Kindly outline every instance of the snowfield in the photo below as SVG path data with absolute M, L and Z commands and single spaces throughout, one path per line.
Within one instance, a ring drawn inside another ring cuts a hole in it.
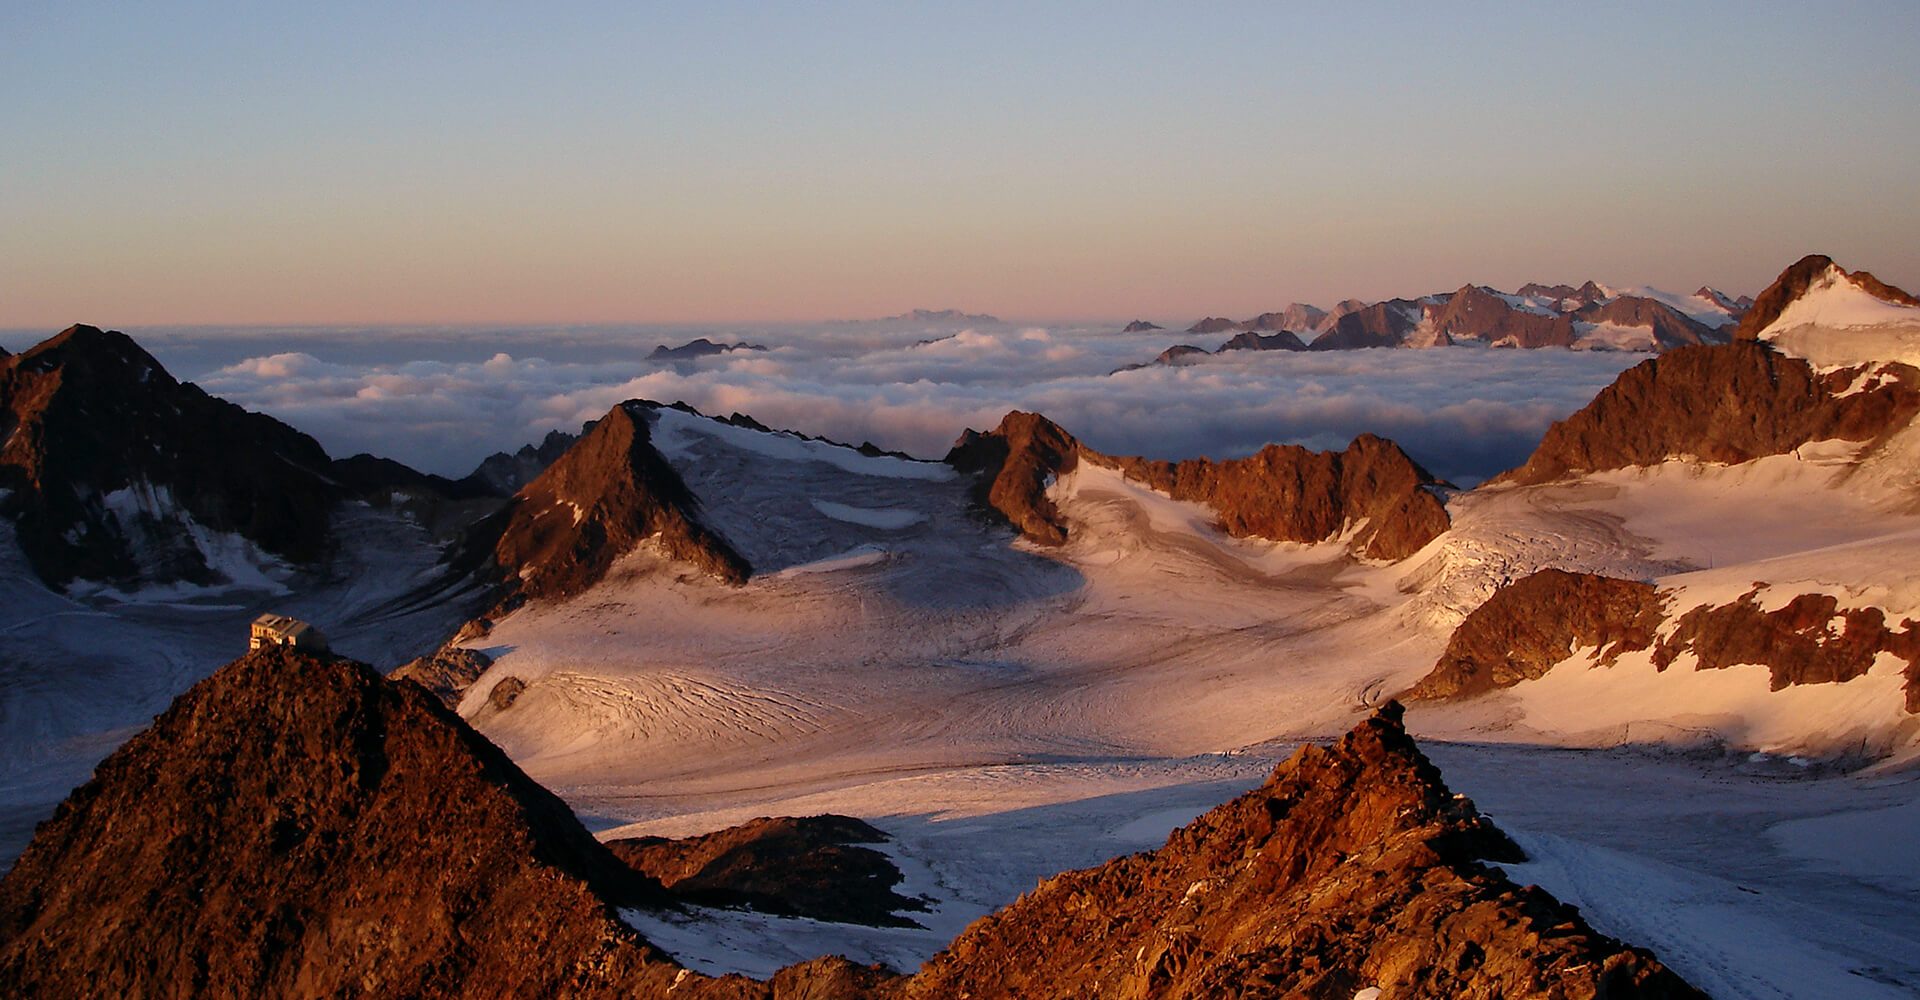
M 1676 593 L 1676 607 L 1731 601 L 1764 580 L 1763 608 L 1812 591 L 1900 616 L 1920 614 L 1920 521 L 1906 501 L 1918 446 L 1895 439 L 1873 454 L 1831 442 L 1732 468 L 1680 461 L 1536 486 L 1486 488 L 1449 497 L 1452 528 L 1409 559 L 1387 565 L 1351 559 L 1341 539 L 1302 546 L 1225 537 L 1207 507 L 1175 500 L 1086 462 L 1048 488 L 1073 530 L 1061 549 L 1031 546 L 971 507 L 968 483 L 948 469 L 730 425 L 667 409 L 652 412 L 653 437 L 700 501 L 699 515 L 755 567 L 747 585 L 726 587 L 643 546 L 583 595 L 522 607 L 467 644 L 495 658 L 457 710 L 605 836 L 700 834 L 764 815 L 852 814 L 886 831 L 910 893 L 930 900 L 920 929 L 876 929 L 711 909 L 626 918 L 693 969 L 758 974 L 825 951 L 911 969 L 964 927 L 1055 873 L 1157 845 L 1171 829 L 1257 783 L 1301 741 L 1331 738 L 1431 669 L 1455 626 L 1501 584 L 1549 566 L 1649 580 Z M 1530 852 L 1512 873 L 1577 903 L 1599 928 L 1645 946 L 1716 997 L 1909 996 L 1920 990 L 1920 893 L 1912 862 L 1920 724 L 1901 707 L 1902 664 L 1888 656 L 1863 678 L 1771 692 L 1765 667 L 1655 672 L 1644 653 L 1598 668 L 1579 654 L 1536 680 L 1462 703 L 1413 705 L 1407 721 L 1448 777 Z M 342 565 L 280 597 L 240 589 L 182 604 L 69 600 L 39 587 L 8 543 L 0 637 L 0 829 L 10 853 L 87 769 L 181 689 L 243 648 L 246 619 L 265 608 L 320 622 L 344 652 L 390 667 L 450 636 L 460 616 L 434 583 L 436 553 L 411 521 L 364 507 L 344 513 Z M 488 696 L 509 676 L 526 686 L 504 709 Z
M 779 458 L 686 433 L 676 463 L 717 527 L 757 566 L 754 580 L 737 589 L 698 579 L 643 550 L 585 596 L 515 612 L 474 644 L 498 658 L 460 710 L 609 836 L 698 834 L 764 815 L 846 812 L 877 824 L 935 907 L 920 930 L 853 928 L 737 912 L 630 919 L 697 969 L 756 973 L 823 950 L 908 969 L 938 950 L 961 927 L 1057 872 L 1157 844 L 1168 830 L 1257 782 L 1301 740 L 1330 738 L 1432 667 L 1454 624 L 1502 583 L 1548 565 L 1636 578 L 1677 590 L 1679 606 L 1732 600 L 1766 578 L 1763 608 L 1812 591 L 1901 614 L 1920 613 L 1920 522 L 1860 469 L 1859 448 L 1832 443 L 1732 468 L 1677 461 L 1539 486 L 1484 489 L 1452 497 L 1453 529 L 1401 564 L 1355 562 L 1339 543 L 1285 545 L 1223 536 L 1206 507 L 1174 500 L 1085 462 L 1048 489 L 1075 528 L 1065 548 L 1039 549 L 970 512 L 963 481 L 913 481 L 799 453 Z M 1821 856 L 1814 831 L 1858 829 L 1870 817 L 1903 818 L 1920 795 L 1909 760 L 1920 729 L 1902 707 L 1900 663 L 1890 657 L 1858 680 L 1770 691 L 1765 667 L 1655 672 L 1643 653 L 1603 669 L 1570 660 L 1538 680 L 1461 704 L 1413 706 L 1408 717 L 1456 788 L 1476 799 L 1533 852 L 1515 875 L 1566 893 L 1606 929 L 1646 945 L 1717 996 L 1907 996 L 1920 985 L 1920 920 L 1904 838 L 1862 841 L 1863 856 Z M 490 687 L 510 675 L 528 686 L 509 710 L 489 706 Z M 1865 749 L 1884 763 L 1852 775 L 1828 762 Z

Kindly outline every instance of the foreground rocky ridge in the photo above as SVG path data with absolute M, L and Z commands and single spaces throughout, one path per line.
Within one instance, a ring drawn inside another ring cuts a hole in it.
M 40 830 L 0 887 L 0 982 L 11 995 L 84 996 L 660 996 L 680 981 L 680 995 L 750 997 L 790 994 L 747 980 L 691 978 L 618 920 L 613 905 L 668 905 L 659 885 L 635 874 L 592 839 L 565 806 L 418 686 L 388 682 L 361 664 L 269 650 L 242 658 L 189 690 L 146 731 L 116 751 Z
M 1328 748 L 1303 747 L 1261 787 L 1175 833 L 1161 850 L 1059 877 L 971 929 L 911 979 L 824 958 L 784 969 L 767 982 L 692 974 L 618 920 L 615 906 L 670 906 L 658 883 L 623 865 L 554 798 L 419 686 L 384 680 L 362 664 L 269 650 L 240 659 L 193 688 L 71 795 L 0 884 L 0 983 L 17 995 L 507 996 L 512 995 L 753 997 L 1114 996 L 1345 996 L 1372 983 L 1393 996 L 1696 996 L 1653 957 L 1590 931 L 1574 911 L 1480 863 L 1518 857 L 1511 844 L 1464 800 L 1451 795 L 1389 710 Z M 712 853 L 698 840 L 666 853 L 691 864 Z
M 1650 955 L 1593 932 L 1574 911 L 1535 887 L 1517 887 L 1487 861 L 1520 860 L 1518 849 L 1463 798 L 1452 795 L 1400 725 L 1398 706 L 1391 706 L 1329 747 L 1305 746 L 1276 769 L 1265 784 L 1174 832 L 1162 848 L 1050 879 L 1018 902 L 972 926 L 906 985 L 905 996 L 1177 998 L 1294 997 L 1349 998 L 1370 987 L 1387 997 L 1696 997 L 1701 995 Z
M 1367 558 L 1393 560 L 1409 556 L 1448 528 L 1445 506 L 1434 491 L 1443 485 L 1387 439 L 1363 434 L 1341 452 L 1315 452 L 1299 446 L 1269 445 L 1248 458 L 1216 461 L 1202 458 L 1173 462 L 1100 454 L 1039 414 L 1014 411 L 991 432 L 965 431 L 945 459 L 957 469 L 977 475 L 976 499 L 1003 516 L 1033 542 L 1058 546 L 1067 540 L 1069 527 L 1045 492 L 1052 481 L 1084 461 L 1118 470 L 1129 478 L 1179 500 L 1205 503 L 1217 513 L 1221 530 L 1235 537 L 1255 536 L 1278 541 L 1321 542 L 1353 530 L 1352 550 Z

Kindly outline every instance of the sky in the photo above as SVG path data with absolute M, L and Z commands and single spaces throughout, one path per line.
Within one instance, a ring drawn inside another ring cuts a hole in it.
M 538 4 L 95 4 L 11 0 L 0 12 L 0 328 L 54 330 L 77 320 L 130 330 L 172 324 L 560 324 L 789 322 L 951 307 L 1038 322 L 1141 316 L 1180 326 L 1203 314 L 1247 316 L 1297 300 L 1319 303 L 1539 280 L 1757 291 L 1794 258 L 1815 250 L 1909 288 L 1920 283 L 1919 6 L 1908 1 L 1831 4 Z

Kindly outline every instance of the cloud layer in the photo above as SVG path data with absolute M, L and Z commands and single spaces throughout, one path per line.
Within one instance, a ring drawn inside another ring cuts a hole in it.
M 1114 368 L 1151 357 L 1176 340 L 1216 348 L 1223 337 L 1191 338 L 1167 332 L 1122 336 L 1106 330 L 1003 327 L 946 331 L 846 325 L 710 333 L 717 339 L 748 339 L 771 348 L 671 364 L 644 360 L 659 335 L 630 331 L 481 331 L 466 339 L 441 331 L 310 332 L 278 340 L 294 350 L 266 351 L 272 336 L 174 332 L 155 347 L 163 361 L 224 359 L 197 379 L 210 392 L 279 417 L 316 436 L 334 454 L 372 451 L 436 473 L 461 476 L 490 452 L 517 447 L 555 428 L 574 429 L 624 399 L 683 400 L 709 413 L 745 412 L 768 424 L 937 458 L 964 427 L 986 428 L 1014 408 L 1042 411 L 1100 450 L 1167 458 L 1245 455 L 1272 441 L 1336 449 L 1367 430 L 1393 438 L 1440 476 L 1468 485 L 1522 461 L 1550 423 L 1583 405 L 1622 369 L 1644 359 L 1638 355 L 1464 348 L 1323 353 L 1231 352 L 1188 367 L 1153 367 L 1109 375 Z

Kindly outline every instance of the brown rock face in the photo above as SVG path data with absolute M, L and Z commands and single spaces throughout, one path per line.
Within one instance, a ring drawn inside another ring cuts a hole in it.
M 1431 672 L 1403 696 L 1414 699 L 1439 699 L 1471 696 L 1543 676 L 1573 648 L 1597 650 L 1601 663 L 1611 664 L 1621 653 L 1650 647 L 1663 617 L 1662 603 L 1654 587 L 1647 583 L 1551 569 L 1537 572 L 1501 588 L 1455 628 L 1445 651 Z
M 1178 499 L 1205 503 L 1219 513 L 1221 529 L 1235 537 L 1254 536 L 1282 541 L 1311 542 L 1333 538 L 1353 522 L 1367 521 L 1354 543 L 1357 551 L 1372 559 L 1404 559 L 1445 530 L 1451 524 L 1438 497 L 1429 488 L 1438 482 L 1389 440 L 1363 434 L 1341 452 L 1315 452 L 1298 446 L 1270 445 L 1248 458 L 1229 460 L 1189 459 L 1177 463 L 1136 458 L 1100 456 L 1089 460 L 1121 470 L 1126 475 Z
M 1035 542 L 1054 546 L 1065 543 L 1069 527 L 1044 492 L 1054 477 L 1068 473 L 1082 460 L 1108 467 L 1177 499 L 1206 503 L 1220 515 L 1219 528 L 1234 537 L 1255 536 L 1284 541 L 1313 542 L 1335 537 L 1354 522 L 1367 521 L 1353 545 L 1368 558 L 1399 559 L 1412 554 L 1450 526 L 1443 504 L 1431 489 L 1439 483 L 1389 440 L 1363 434 L 1342 452 L 1314 452 L 1298 446 L 1270 445 L 1251 457 L 1229 460 L 1190 459 L 1179 463 L 1105 455 L 1088 448 L 1042 416 L 1015 411 L 991 433 L 966 432 L 946 458 L 957 469 L 980 476 L 975 495 Z
M 492 663 L 492 658 L 478 651 L 455 646 L 446 646 L 427 656 L 410 661 L 393 670 L 388 676 L 395 681 L 410 681 L 424 687 L 449 708 L 457 706 L 464 693 Z
M 569 810 L 419 687 L 389 684 L 364 665 L 273 650 L 242 658 L 191 689 L 147 730 L 116 751 L 40 830 L 0 887 L 0 976 L 14 996 L 404 996 L 610 994 L 609 984 L 628 979 L 670 983 L 673 967 L 616 919 L 607 897 L 631 903 L 662 897 L 659 889 L 627 870 L 581 828 Z
M 1242 325 L 1230 319 L 1219 317 L 1207 317 L 1198 321 L 1184 331 L 1193 334 L 1212 334 L 1242 329 Z
M 1816 593 L 1796 595 L 1777 611 L 1762 611 L 1759 586 L 1729 605 L 1698 605 L 1674 618 L 1667 611 L 1675 596 L 1648 583 L 1548 569 L 1502 587 L 1458 626 L 1434 669 L 1403 695 L 1416 700 L 1470 697 L 1544 676 L 1556 664 L 1583 653 L 1610 667 L 1622 653 L 1650 649 L 1655 668 L 1666 671 L 1684 652 L 1695 655 L 1695 669 L 1721 669 L 1742 664 L 1768 667 L 1772 691 L 1800 684 L 1840 683 L 1865 675 L 1881 652 L 1906 660 L 1905 709 L 1920 713 L 1920 626 L 1908 619 L 1891 628 L 1882 608 L 1870 607 L 1840 610 L 1835 596 Z
M 1005 517 L 1023 535 L 1042 545 L 1062 545 L 1067 539 L 1067 528 L 1055 505 L 1044 494 L 1054 478 L 1071 471 L 1079 460 L 1081 446 L 1071 435 L 1039 414 L 1012 410 L 991 433 L 965 431 L 944 459 L 960 472 L 976 475 L 975 501 Z
M 1311 305 L 1296 302 L 1289 304 L 1283 311 L 1263 313 L 1241 325 L 1247 330 L 1268 332 L 1287 331 L 1297 332 L 1315 330 L 1327 317 L 1327 312 Z
M 1403 299 L 1392 299 L 1340 314 L 1330 322 L 1325 331 L 1307 346 L 1311 350 L 1318 351 L 1401 346 L 1419 323 L 1423 311 L 1418 303 Z
M 1792 264 L 1778 276 L 1775 282 L 1756 298 L 1743 316 L 1734 334 L 1736 340 L 1755 340 L 1761 331 L 1772 324 L 1791 303 L 1804 295 L 1810 286 L 1831 267 L 1836 266 L 1832 259 L 1824 255 L 1811 254 Z M 1840 269 L 1847 277 L 1870 293 L 1887 301 L 1909 305 L 1920 305 L 1920 300 L 1900 289 L 1886 284 L 1866 271 L 1847 272 Z
M 1124 333 L 1130 333 L 1147 332 L 1164 329 L 1158 325 L 1148 321 L 1135 319 L 1125 326 L 1122 331 Z
M 0 508 L 17 519 L 19 543 L 40 578 L 59 587 L 79 577 L 128 585 L 156 582 L 218 583 L 221 579 L 190 540 L 184 517 L 212 529 L 238 533 L 270 552 L 300 564 L 317 560 L 332 548 L 329 516 L 343 492 L 328 476 L 331 461 L 315 440 L 272 418 L 241 409 L 176 379 L 126 335 L 78 325 L 0 364 L 0 488 L 9 491 Z M 117 493 L 127 501 L 110 507 L 103 498 Z
M 1455 292 L 1432 316 L 1436 331 L 1452 340 L 1476 339 L 1491 343 L 1508 342 L 1520 348 L 1567 347 L 1574 343 L 1572 321 L 1564 315 L 1547 316 L 1515 308 L 1486 288 L 1468 285 Z
M 1722 607 L 1700 606 L 1682 614 L 1654 654 L 1655 666 L 1664 671 L 1684 651 L 1697 656 L 1697 669 L 1720 669 L 1739 664 L 1762 664 L 1770 669 L 1772 691 L 1799 684 L 1843 682 L 1867 674 L 1879 652 L 1890 652 L 1908 661 L 1906 697 L 1908 712 L 1916 709 L 1915 669 L 1920 663 L 1920 631 L 1912 620 L 1904 620 L 1897 631 L 1888 627 L 1883 610 L 1873 607 L 1838 611 L 1837 598 L 1827 594 L 1801 594 L 1771 613 L 1760 610 L 1757 589 Z
M 672 905 L 657 883 L 636 873 L 594 840 L 565 806 L 418 685 L 389 683 L 365 665 L 272 649 L 237 660 L 187 692 L 149 728 L 113 754 L 57 811 L 0 884 L 0 979 L 10 995 L 45 997 L 141 996 L 414 997 L 494 996 L 816 998 L 865 996 L 883 977 L 840 960 L 822 959 L 785 969 L 768 983 L 687 973 L 619 920 L 614 905 Z
M 885 855 L 862 845 L 886 841 L 886 834 L 855 818 L 832 815 L 805 817 L 762 818 L 706 835 L 676 840 L 654 837 L 621 839 L 605 842 L 617 857 L 685 901 L 706 905 L 750 908 L 756 911 L 875 926 L 919 926 L 896 911 L 925 909 L 924 903 L 893 892 L 903 877 Z
M 1163 848 L 1049 880 L 1015 904 L 974 924 L 905 986 L 906 997 L 1347 998 L 1370 986 L 1390 997 L 1506 998 L 1697 997 L 1701 995 L 1651 956 L 1592 931 L 1576 912 L 1534 887 L 1519 887 L 1482 861 L 1518 859 L 1518 850 L 1464 799 L 1454 797 L 1399 724 L 1397 704 L 1328 747 L 1304 746 L 1260 787 L 1173 833 Z
M 1859 373 L 1852 369 L 1820 374 L 1803 360 L 1781 355 L 1762 343 L 1738 341 L 1729 344 L 1681 347 L 1625 371 L 1582 410 L 1552 426 L 1525 465 L 1497 479 L 1525 484 L 1547 482 L 1573 473 L 1658 464 L 1671 458 L 1691 456 L 1704 461 L 1734 463 L 1790 452 L 1802 444 L 1831 438 L 1869 442 L 1906 426 L 1920 409 L 1920 371 L 1905 365 L 1887 366 L 1888 377 L 1867 391 L 1840 396 Z
M 1623 326 L 1649 327 L 1657 349 L 1665 350 L 1688 345 L 1726 342 L 1725 334 L 1707 327 L 1658 300 L 1628 294 L 1603 303 L 1592 303 L 1577 311 L 1573 317 L 1584 322 L 1617 324 Z
M 727 543 L 698 520 L 696 498 L 651 443 L 644 406 L 631 402 L 617 405 L 577 443 L 516 495 L 484 531 L 497 537 L 490 547 L 493 572 L 517 596 L 527 598 L 562 597 L 578 594 L 600 580 L 615 561 L 651 537 L 669 557 L 687 562 L 728 583 L 744 583 L 751 568 Z
M 1306 344 L 1294 333 L 1284 329 L 1266 336 L 1250 331 L 1237 334 L 1224 343 L 1217 353 L 1235 350 L 1275 350 L 1302 351 L 1307 349 Z

